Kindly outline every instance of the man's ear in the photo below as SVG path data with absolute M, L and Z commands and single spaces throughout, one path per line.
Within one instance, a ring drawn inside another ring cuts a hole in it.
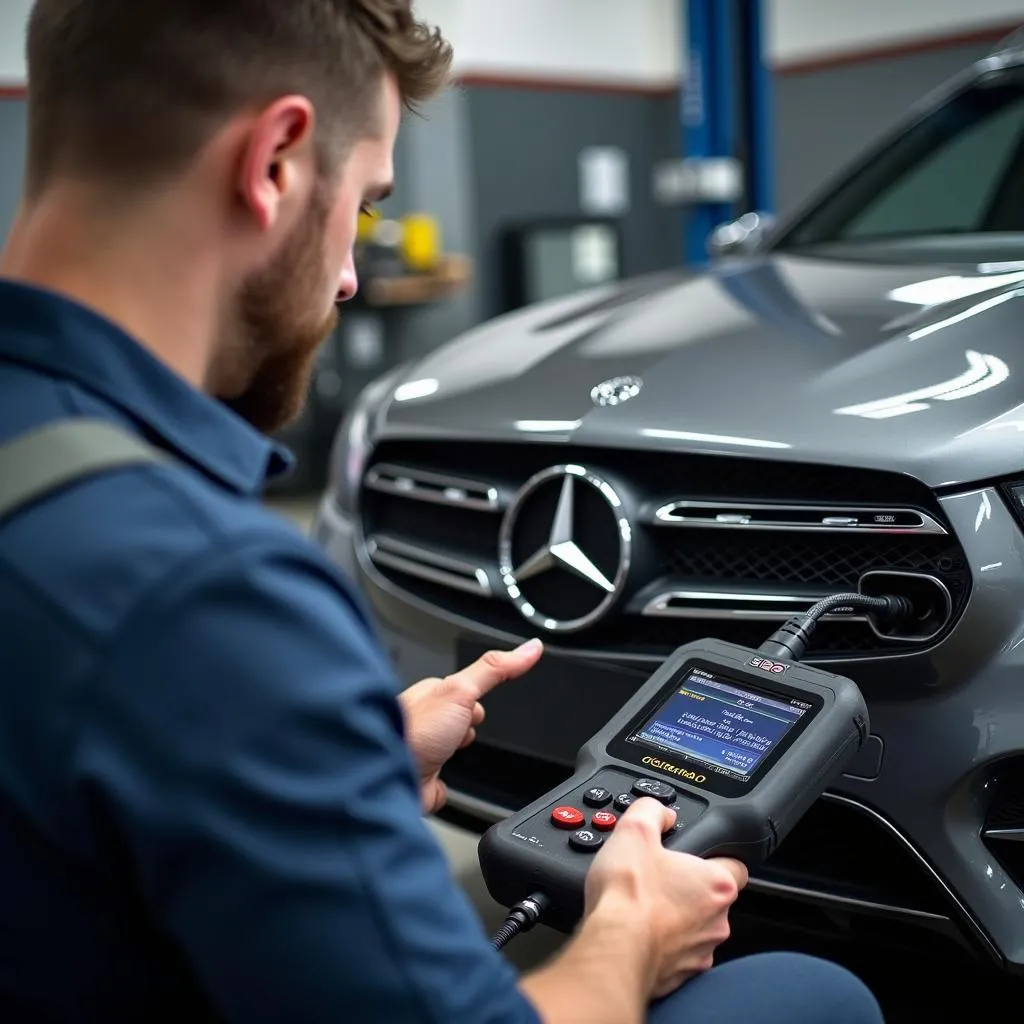
M 290 208 L 304 208 L 306 194 L 312 186 L 315 172 L 314 137 L 315 125 L 315 112 L 311 103 L 303 97 L 293 96 L 280 99 L 263 110 L 251 124 L 246 136 L 238 173 L 238 189 L 244 206 L 250 213 L 260 231 L 269 231 Z

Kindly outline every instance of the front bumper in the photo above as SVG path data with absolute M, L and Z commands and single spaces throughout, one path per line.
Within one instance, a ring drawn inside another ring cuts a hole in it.
M 868 700 L 881 755 L 875 770 L 845 776 L 827 798 L 831 814 L 836 808 L 870 821 L 875 835 L 884 836 L 937 895 L 926 907 L 902 905 L 898 899 L 874 901 L 844 894 L 843 889 L 798 878 L 756 873 L 750 888 L 759 897 L 812 907 L 830 918 L 847 914 L 880 922 L 883 930 L 900 923 L 947 935 L 1011 971 L 1024 973 L 1024 893 L 1014 863 L 998 856 L 982 834 L 999 766 L 1024 758 L 1024 704 L 1019 697 L 1024 671 L 1024 538 L 997 490 L 982 489 L 941 499 L 944 510 L 967 555 L 975 583 L 968 604 L 954 631 L 937 647 L 923 653 L 833 665 L 859 682 Z M 478 645 L 508 647 L 528 636 L 496 632 L 438 612 L 387 581 L 361 552 L 354 526 L 326 497 L 320 509 L 314 535 L 333 561 L 355 578 L 369 600 L 402 681 L 452 672 L 466 639 Z M 478 747 L 497 752 L 505 766 L 525 752 L 509 741 L 508 720 L 536 721 L 538 716 L 562 720 L 588 735 L 622 696 L 597 683 L 583 697 L 570 686 L 541 690 L 523 682 L 500 692 L 502 704 L 479 732 Z M 457 774 L 449 781 L 450 805 L 481 827 L 515 809 L 478 773 L 485 760 L 473 764 L 477 779 Z M 586 660 L 548 644 L 548 659 L 561 666 Z M 865 858 L 890 856 L 867 848 Z

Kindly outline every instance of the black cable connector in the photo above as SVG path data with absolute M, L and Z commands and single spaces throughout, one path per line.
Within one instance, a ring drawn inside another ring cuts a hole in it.
M 819 620 L 829 613 L 841 608 L 862 609 L 875 614 L 879 622 L 884 625 L 913 615 L 913 606 L 907 598 L 895 594 L 876 597 L 858 593 L 839 593 L 823 598 L 805 612 L 792 616 L 759 648 L 759 652 L 774 658 L 781 658 L 796 662 L 800 660 L 805 652 L 812 634 Z
M 550 905 L 550 901 L 545 894 L 538 892 L 514 905 L 509 911 L 505 921 L 491 939 L 492 944 L 496 950 L 500 950 L 515 936 L 530 930 L 539 920 Z

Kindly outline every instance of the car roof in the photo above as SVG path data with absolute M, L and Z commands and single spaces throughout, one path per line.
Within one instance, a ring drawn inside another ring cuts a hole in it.
M 988 58 L 998 58 L 1002 63 L 1011 64 L 1024 63 L 1024 24 L 1004 36 L 992 49 L 988 54 Z

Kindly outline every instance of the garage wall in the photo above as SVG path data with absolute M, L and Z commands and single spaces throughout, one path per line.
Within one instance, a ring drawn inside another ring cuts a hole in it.
M 27 19 L 32 6 L 32 0 L 0 0 L 0 87 L 23 84 L 25 79 L 24 40 Z
M 441 26 L 455 47 L 456 71 L 470 75 L 482 74 L 560 80 L 598 80 L 607 83 L 673 85 L 679 78 L 679 46 L 682 3 L 672 0 L 478 0 L 417 0 L 416 6 L 422 17 Z
M 630 82 L 678 81 L 681 72 L 680 47 L 685 0 L 545 0 L 417 0 L 416 6 L 422 17 L 442 26 L 456 45 L 459 69 L 468 72 L 551 74 L 561 77 L 596 76 Z M 880 0 L 768 0 L 768 44 L 772 62 L 780 66 L 960 33 L 1021 20 L 1024 10 L 1018 0 Z M 0 0 L 0 84 L 24 83 L 23 31 L 33 0 Z
M 1024 22 L 1024 4 L 1017 0 L 895 0 L 769 0 L 768 46 L 772 62 L 779 69 L 791 68 L 806 63 L 868 54 L 986 30 L 1000 31 L 1011 25 Z
M 678 262 L 682 235 L 679 213 L 654 207 L 647 187 L 654 162 L 679 152 L 678 93 L 684 38 L 682 4 L 669 0 L 507 0 L 417 0 L 422 16 L 441 25 L 454 43 L 463 86 L 433 104 L 425 121 L 409 120 L 398 145 L 399 193 L 392 210 L 423 209 L 440 216 L 447 246 L 479 260 L 480 285 L 455 302 L 417 313 L 402 332 L 405 347 L 428 348 L 497 309 L 496 271 L 490 258 L 502 223 L 521 218 L 577 211 L 576 157 L 586 145 L 617 145 L 631 152 L 632 206 L 625 227 L 626 273 L 639 273 Z M 886 129 L 905 107 L 986 50 L 1014 18 L 1024 21 L 1021 0 L 858 0 L 769 0 L 769 57 L 780 73 L 775 78 L 778 203 L 785 209 L 816 187 L 862 146 Z M 8 86 L 24 82 L 23 35 L 31 0 L 0 0 L 0 232 L 6 232 L 18 201 L 25 132 L 23 99 Z M 950 41 L 949 34 L 964 32 L 974 38 Z
M 609 146 L 622 149 L 629 157 L 629 211 L 620 219 L 623 247 L 623 269 L 627 277 L 677 264 L 682 241 L 681 214 L 655 204 L 650 188 L 651 172 L 658 161 L 678 155 L 677 101 L 674 95 L 649 95 L 623 92 L 595 97 L 583 91 L 570 90 L 555 92 L 497 84 L 468 87 L 468 126 L 473 156 L 477 254 L 481 259 L 481 305 L 488 315 L 501 310 L 498 255 L 502 230 L 518 221 L 581 213 L 578 155 L 589 146 Z
M 22 168 L 25 152 L 26 124 L 26 110 L 24 102 L 19 98 L 6 98 L 0 96 L 0 189 L 0 239 L 6 237 L 19 201 L 22 177 Z

